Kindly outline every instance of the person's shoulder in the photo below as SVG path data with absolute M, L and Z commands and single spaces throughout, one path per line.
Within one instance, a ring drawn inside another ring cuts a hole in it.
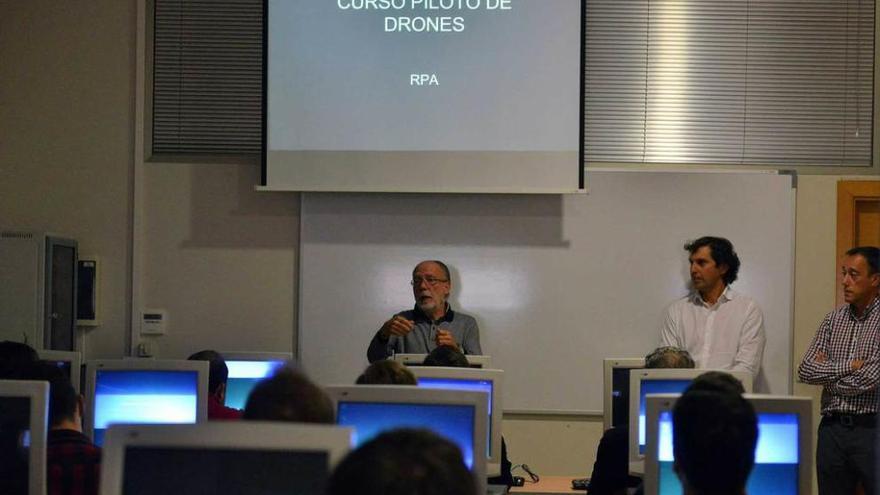
M 461 322 L 467 324 L 476 324 L 476 318 L 466 313 L 458 311 L 454 311 L 453 319 Z
M 689 293 L 684 296 L 674 300 L 666 306 L 666 311 L 669 312 L 679 310 L 683 308 L 691 306 L 695 304 L 695 297 L 696 297 L 694 293 Z
M 414 320 L 416 316 L 416 313 L 414 309 L 406 309 L 408 310 L 403 310 L 397 313 L 396 312 L 396 316 L 399 316 L 409 320 Z

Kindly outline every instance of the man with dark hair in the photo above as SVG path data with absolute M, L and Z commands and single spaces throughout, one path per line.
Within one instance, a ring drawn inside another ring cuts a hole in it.
M 365 443 L 342 460 L 331 476 L 328 484 L 327 495 L 348 495 L 356 493 L 362 495 L 477 495 L 476 481 L 464 462 L 461 452 L 455 444 L 427 430 L 401 429 L 384 433 Z
M 356 379 L 356 384 L 361 385 L 417 385 L 417 381 L 413 373 L 402 364 L 395 361 L 387 360 L 381 360 L 370 364 L 362 374 Z
M 83 405 L 82 396 L 78 395 L 67 377 L 61 369 L 43 362 L 32 363 L 20 376 L 24 379 L 47 381 L 50 387 L 47 446 L 46 457 L 47 492 L 51 495 L 82 495 L 98 493 L 100 474 L 101 450 L 90 441 L 82 432 L 82 415 Z
M 689 386 L 690 390 L 698 390 L 722 392 L 737 394 L 741 395 L 745 393 L 745 389 L 743 385 L 737 378 L 730 374 L 720 371 L 709 371 L 700 375 L 693 380 Z
M 325 392 L 311 381 L 303 373 L 286 366 L 276 371 L 272 376 L 259 382 L 249 395 L 242 419 L 249 420 L 276 421 L 335 424 L 335 416 L 332 402 Z
M 876 247 L 857 247 L 848 251 L 842 261 L 843 288 L 845 304 L 838 307 L 825 316 L 798 369 L 799 380 L 805 383 L 822 386 L 821 410 L 822 418 L 818 428 L 817 457 L 817 474 L 819 495 L 852 494 L 860 481 L 864 486 L 866 493 L 875 493 L 876 475 L 874 470 L 876 426 L 880 378 L 880 277 L 880 250 Z
M 447 346 L 442 346 L 436 348 L 429 353 L 423 361 L 423 365 L 428 366 L 453 367 L 470 367 L 470 364 L 465 355 L 457 349 Z
M 764 330 L 762 311 L 751 298 L 730 288 L 731 284 L 737 279 L 740 263 L 731 243 L 727 239 L 716 237 L 703 237 L 685 245 L 685 249 L 689 252 L 690 275 L 692 286 L 691 294 L 672 303 L 667 309 L 661 329 L 661 345 L 678 347 L 687 350 L 693 356 L 697 368 L 749 371 L 755 378 L 760 370 L 766 338 Z
M 448 302 L 452 284 L 448 267 L 442 261 L 428 260 L 419 263 L 413 271 L 411 283 L 415 300 L 415 306 L 412 310 L 402 311 L 385 322 L 370 342 L 367 355 L 370 362 L 385 359 L 395 353 L 430 353 L 435 347 L 447 346 L 455 348 L 466 354 L 481 354 L 478 326 L 474 318 L 463 313 L 453 311 Z
M 691 387 L 677 400 L 673 410 L 673 443 L 674 469 L 681 482 L 685 495 L 743 495 L 749 475 L 754 465 L 758 432 L 757 419 L 754 409 L 740 394 L 725 390 L 702 390 Z
M 225 404 L 227 382 L 228 380 L 228 368 L 223 357 L 218 352 L 211 350 L 203 350 L 189 356 L 188 360 L 203 361 L 209 361 L 208 410 L 208 420 L 233 420 L 240 419 L 243 414 L 240 410 L 228 407 Z
M 0 344 L 0 379 L 15 379 L 17 374 L 26 367 L 34 363 L 39 361 L 38 354 L 33 348 L 26 344 L 12 341 L 2 341 Z

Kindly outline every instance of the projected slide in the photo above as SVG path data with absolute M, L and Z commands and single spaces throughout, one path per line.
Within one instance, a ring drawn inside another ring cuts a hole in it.
M 338 406 L 337 423 L 343 426 L 352 426 L 355 430 L 353 436 L 356 447 L 383 432 L 401 428 L 427 428 L 455 443 L 461 449 L 466 465 L 473 469 L 474 451 L 474 407 L 469 406 L 410 404 L 340 402 Z
M 577 190 L 581 174 L 581 0 L 268 0 L 266 186 L 307 190 L 445 190 L 449 191 L 498 190 Z
M 755 464 L 748 481 L 746 491 L 749 495 L 796 495 L 798 491 L 798 473 L 799 469 L 798 446 L 798 419 L 796 414 L 758 413 L 759 436 L 755 454 Z M 672 415 L 669 411 L 660 414 L 658 449 L 658 458 L 659 462 L 658 483 L 660 495 L 679 495 L 683 493 L 681 485 L 673 470 Z

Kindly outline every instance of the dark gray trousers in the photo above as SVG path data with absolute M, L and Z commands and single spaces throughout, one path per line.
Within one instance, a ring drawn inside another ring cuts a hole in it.
M 875 493 L 875 465 L 876 427 L 865 424 L 846 425 L 837 420 L 823 418 L 818 429 L 818 441 L 816 458 L 819 495 L 852 495 L 858 482 L 863 484 L 866 494 L 871 495 Z

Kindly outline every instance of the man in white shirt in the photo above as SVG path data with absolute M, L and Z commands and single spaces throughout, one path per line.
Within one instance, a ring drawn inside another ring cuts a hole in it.
M 763 352 L 766 341 L 761 308 L 751 298 L 730 288 L 737 277 L 740 261 L 731 244 L 727 239 L 716 237 L 703 237 L 685 245 L 685 249 L 689 252 L 690 273 L 692 288 L 691 294 L 674 302 L 667 308 L 661 331 L 661 345 L 678 347 L 687 350 L 695 360 L 697 368 L 748 371 L 755 377 L 760 370 Z

